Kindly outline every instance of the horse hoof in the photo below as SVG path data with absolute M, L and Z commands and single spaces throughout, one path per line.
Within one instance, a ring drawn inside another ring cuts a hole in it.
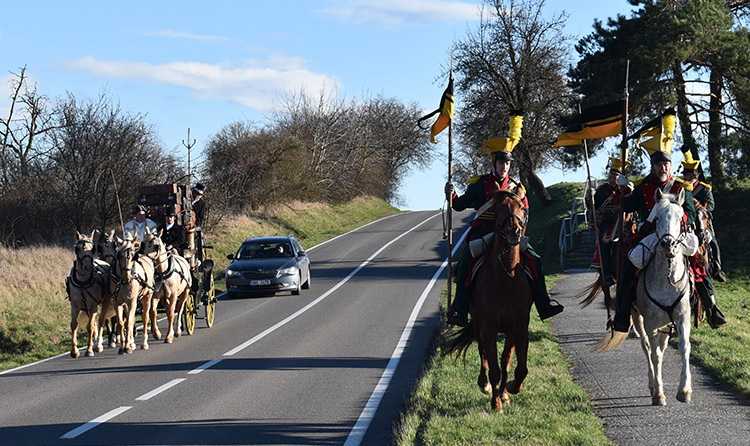
M 504 406 L 510 403 L 510 401 L 509 394 L 506 392 L 504 392 L 501 397 L 501 400 Z
M 77 350 L 72 350 L 70 354 L 72 358 L 76 359 L 77 358 L 79 357 L 79 351 Z
M 515 381 L 515 380 L 508 382 L 506 386 L 506 390 L 511 394 L 518 394 L 521 390 L 522 385 L 517 385 Z
M 658 396 L 653 398 L 652 399 L 652 405 L 657 406 L 666 406 L 666 398 L 663 396 Z
M 149 345 L 147 344 L 142 344 L 140 347 L 141 350 L 147 350 L 149 349 Z
M 175 336 L 179 338 L 180 336 L 181 338 L 182 333 L 181 331 L 177 331 L 175 334 Z
M 167 337 L 164 342 L 167 344 L 171 344 L 173 342 L 173 338 Z
M 100 346 L 97 346 L 95 351 L 97 352 L 95 353 L 102 353 L 103 351 L 104 350 L 102 345 L 98 345 Z
M 109 345 L 110 348 L 116 348 L 117 344 L 114 342 L 110 342 Z
M 677 396 L 677 400 L 684 403 L 690 403 L 691 401 L 691 393 L 683 392 L 678 392 Z
M 123 355 L 127 353 L 125 349 L 124 348 L 120 348 L 118 351 L 119 356 L 120 355 Z
M 86 357 L 92 357 L 94 356 L 94 352 L 91 350 L 87 350 L 85 354 Z
M 161 337 L 161 333 L 159 332 L 154 332 L 153 334 L 152 332 L 154 339 L 159 340 Z
M 490 394 L 492 389 L 491 385 L 488 383 L 487 382 L 484 386 L 480 386 L 482 392 L 486 394 Z

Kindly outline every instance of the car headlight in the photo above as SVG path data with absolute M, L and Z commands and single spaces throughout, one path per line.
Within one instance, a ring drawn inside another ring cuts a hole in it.
M 297 274 L 298 270 L 297 266 L 292 266 L 287 268 L 281 269 L 277 272 L 277 277 L 279 277 L 285 275 L 293 275 Z
M 227 278 L 234 277 L 240 277 L 242 276 L 242 272 L 240 271 L 228 269 L 226 271 L 226 276 Z

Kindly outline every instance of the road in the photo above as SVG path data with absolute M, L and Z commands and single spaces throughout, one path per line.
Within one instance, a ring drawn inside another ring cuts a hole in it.
M 415 381 L 438 320 L 438 297 L 444 282 L 447 245 L 442 239 L 442 223 L 439 211 L 405 213 L 386 218 L 307 250 L 312 262 L 311 288 L 294 297 L 285 292 L 276 296 L 228 300 L 222 296 L 217 304 L 215 325 L 209 329 L 198 319 L 194 335 L 178 338 L 170 345 L 151 340 L 149 350 L 122 356 L 110 348 L 92 358 L 72 359 L 67 355 L 0 374 L 0 445 L 108 445 L 112 444 L 211 445 L 257 444 L 374 445 L 390 444 L 392 428 Z

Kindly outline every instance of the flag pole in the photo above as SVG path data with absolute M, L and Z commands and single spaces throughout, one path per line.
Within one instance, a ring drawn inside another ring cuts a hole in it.
M 629 99 L 628 85 L 629 79 L 629 68 L 630 62 L 628 59 L 626 63 L 625 84 L 623 95 L 623 109 L 622 136 L 620 155 L 622 175 L 626 175 L 627 140 L 628 107 Z M 624 221 L 624 195 L 623 191 L 620 191 L 619 202 L 617 236 L 618 234 L 618 244 L 617 259 L 620 259 L 623 241 L 622 236 Z M 621 277 L 617 277 L 618 285 L 620 282 Z
M 447 198 L 448 202 L 447 218 L 448 222 L 447 227 L 448 249 L 448 259 L 447 274 L 448 278 L 447 289 L 447 307 L 446 316 L 449 317 L 451 311 L 452 301 L 452 255 L 453 243 L 452 220 L 452 206 L 453 198 L 451 193 Z M 452 124 L 453 119 L 449 119 L 448 132 L 448 182 L 452 184 L 453 169 L 452 166 Z M 452 49 L 451 47 L 450 56 L 450 77 L 449 82 L 453 80 L 452 59 Z
M 601 263 L 602 262 L 601 249 L 601 237 L 597 219 L 597 215 L 595 206 L 594 193 L 589 190 L 590 194 L 590 203 L 592 214 L 592 218 L 594 226 L 596 239 L 597 240 L 596 245 L 597 255 Z M 589 189 L 591 189 L 590 185 L 591 173 L 587 145 L 587 140 L 583 139 L 584 152 L 587 171 L 587 179 L 586 183 Z M 603 263 L 601 266 L 602 270 L 602 274 L 600 274 L 600 279 L 603 290 L 606 285 L 603 272 Z M 579 116 L 582 112 L 580 103 L 578 103 Z

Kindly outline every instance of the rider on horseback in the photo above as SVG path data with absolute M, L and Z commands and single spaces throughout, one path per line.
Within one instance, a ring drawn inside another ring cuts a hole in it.
M 715 329 L 727 323 L 726 318 L 717 306 L 713 284 L 711 277 L 707 270 L 707 266 L 697 266 L 695 255 L 691 260 L 691 267 L 696 281 L 695 285 L 707 313 L 707 320 L 710 326 Z M 683 152 L 685 159 L 682 163 L 684 181 L 693 187 L 693 198 L 710 214 L 715 206 L 710 184 L 698 181 L 699 176 L 700 160 L 693 160 L 691 152 L 683 146 Z M 709 223 L 707 230 L 710 238 L 709 244 L 711 253 L 711 267 L 714 277 L 721 282 L 727 280 L 721 270 L 718 243 Z M 701 240 L 703 234 L 697 234 Z
M 619 194 L 617 183 L 618 176 L 622 173 L 621 164 L 621 160 L 614 157 L 610 157 L 610 168 L 608 178 L 606 183 L 598 187 L 594 195 L 594 200 L 597 213 L 599 229 L 599 258 L 605 279 L 605 285 L 610 288 L 615 282 L 614 269 L 611 256 L 611 250 L 612 242 L 615 238 L 614 231 L 618 216 Z M 631 163 L 626 161 L 626 167 Z
M 494 202 L 493 198 L 498 190 L 508 190 L 521 195 L 525 210 L 528 216 L 528 203 L 523 186 L 508 175 L 513 158 L 511 152 L 520 139 L 522 117 L 519 112 L 511 112 L 510 137 L 485 141 L 485 151 L 489 151 L 492 158 L 492 173 L 470 179 L 464 195 L 456 196 L 452 182 L 446 182 L 445 191 L 447 197 L 452 197 L 452 210 L 461 211 L 470 207 L 477 210 L 466 241 L 458 253 L 458 263 L 456 275 L 456 290 L 454 304 L 450 311 L 448 323 L 462 327 L 467 324 L 471 290 L 471 286 L 468 282 L 472 257 L 469 247 L 469 241 L 478 240 L 494 232 Z M 535 283 L 533 283 L 534 299 L 539 315 L 542 320 L 553 316 L 563 311 L 563 306 L 558 303 L 552 304 L 547 293 L 541 259 L 533 250 L 529 244 L 522 254 L 522 260 L 536 275 Z
M 638 181 L 634 188 L 625 175 L 619 175 L 618 184 L 624 193 L 624 212 L 637 212 L 641 222 L 638 227 L 638 232 L 631 237 L 630 246 L 634 247 L 644 238 L 654 231 L 654 223 L 648 219 L 656 201 L 655 195 L 657 190 L 677 195 L 681 189 L 685 189 L 685 198 L 682 206 L 684 211 L 683 221 L 685 228 L 691 225 L 696 217 L 696 213 L 691 192 L 692 186 L 673 176 L 671 172 L 671 146 L 673 142 L 671 135 L 674 129 L 674 116 L 664 116 L 665 133 L 659 134 L 642 144 L 650 152 L 651 170 L 648 176 Z M 625 258 L 616 294 L 617 298 L 616 311 L 613 323 L 614 331 L 628 332 L 630 328 L 631 307 L 635 296 L 635 277 L 638 269 L 630 260 Z M 668 125 L 671 130 L 666 130 Z

